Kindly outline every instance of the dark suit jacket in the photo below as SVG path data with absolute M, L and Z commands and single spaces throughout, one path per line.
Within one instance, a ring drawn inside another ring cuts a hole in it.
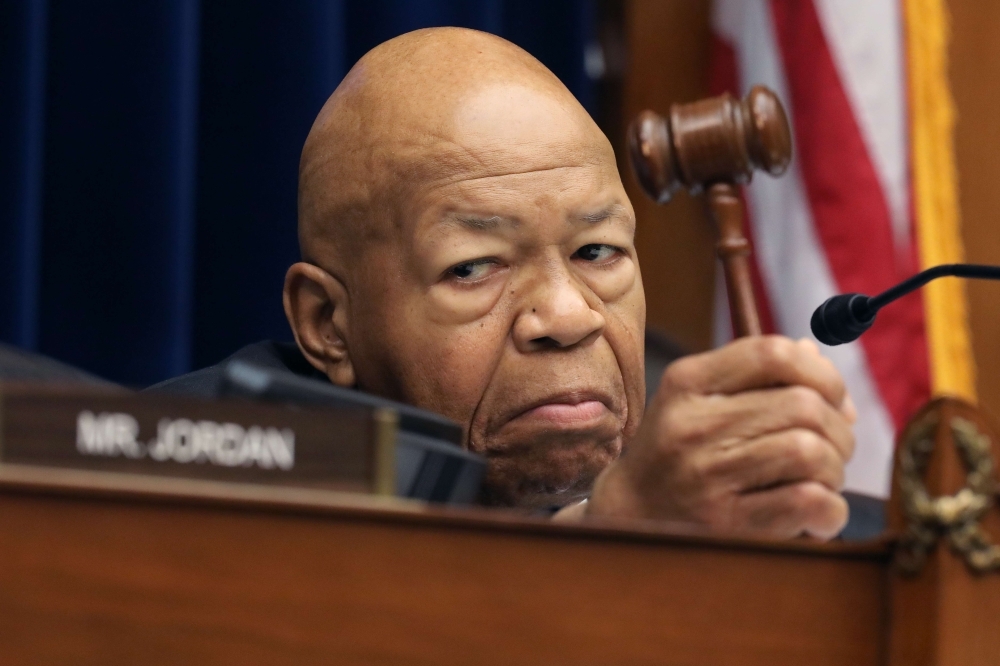
M 209 398 L 218 396 L 220 383 L 224 366 L 230 361 L 239 360 L 269 369 L 286 371 L 301 376 L 327 381 L 327 377 L 312 366 L 294 343 L 267 341 L 262 341 L 243 348 L 217 364 L 147 387 L 146 391 L 174 393 Z
M 74 367 L 45 356 L 6 344 L 0 344 L 0 379 L 12 381 L 51 381 L 81 383 L 113 386 L 113 383 Z

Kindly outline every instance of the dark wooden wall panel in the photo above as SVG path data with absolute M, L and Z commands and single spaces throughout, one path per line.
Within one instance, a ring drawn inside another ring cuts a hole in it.
M 700 350 L 710 347 L 714 278 L 714 233 L 700 203 L 682 192 L 667 206 L 657 206 L 640 191 L 628 165 L 622 160 L 625 126 L 614 139 L 624 181 L 638 219 L 637 244 L 646 293 L 649 325 L 665 331 L 689 349 Z M 623 122 L 627 124 L 641 110 L 650 108 L 664 114 L 672 103 L 694 100 L 707 95 L 707 68 L 709 49 L 709 3 L 704 0 L 631 0 L 625 4 L 625 28 L 629 52 L 625 81 Z
M 997 185 L 995 181 L 1000 173 L 1000 49 L 1000 3 L 971 0 L 950 0 L 953 21 L 953 32 L 951 52 L 951 81 L 958 112 L 955 142 L 959 174 L 960 204 L 967 261 L 1000 265 L 1000 222 L 995 208 Z M 1000 416 L 1000 317 L 1000 283 L 969 281 L 968 288 L 974 350 L 977 362 L 978 386 L 981 405 L 995 417 Z

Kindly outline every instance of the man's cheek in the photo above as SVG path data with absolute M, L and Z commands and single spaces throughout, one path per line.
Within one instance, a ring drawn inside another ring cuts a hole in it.
M 644 410 L 645 395 L 644 342 L 645 307 L 640 283 L 637 293 L 609 307 L 605 334 L 612 349 L 620 370 L 628 407 L 627 421 L 625 428 L 627 438 L 636 430 Z
M 506 338 L 484 327 L 475 326 L 471 331 L 439 331 L 429 339 L 420 360 L 422 380 L 433 386 L 434 399 L 438 406 L 437 410 L 467 426 L 471 420 L 486 390 L 503 349 Z
M 612 304 L 624 301 L 631 303 L 634 299 L 636 292 L 642 299 L 642 287 L 637 264 L 630 258 L 624 258 L 614 269 L 602 272 L 596 272 L 588 278 L 588 284 L 597 296 L 606 304 Z

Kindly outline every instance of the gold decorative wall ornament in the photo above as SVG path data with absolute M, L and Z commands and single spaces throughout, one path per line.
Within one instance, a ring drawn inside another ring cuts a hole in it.
M 933 412 L 912 425 L 903 440 L 899 454 L 900 473 L 899 480 L 903 508 L 908 524 L 897 551 L 896 562 L 903 573 L 916 574 L 922 567 L 928 554 L 941 535 L 947 535 L 954 551 L 963 555 L 969 567 L 979 574 L 1000 568 L 1000 547 L 992 544 L 979 521 L 992 505 L 996 487 L 990 438 L 979 431 L 975 424 L 965 418 L 955 417 L 948 422 L 966 471 L 966 485 L 955 494 L 931 498 L 923 481 L 935 443 L 935 434 L 938 424 L 938 415 Z

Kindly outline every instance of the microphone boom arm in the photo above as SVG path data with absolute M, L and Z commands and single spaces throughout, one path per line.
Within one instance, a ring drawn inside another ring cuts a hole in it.
M 819 341 L 832 346 L 854 341 L 873 324 L 877 313 L 881 308 L 937 278 L 949 276 L 966 278 L 1000 280 L 1000 267 L 996 266 L 972 264 L 942 264 L 925 270 L 873 297 L 853 293 L 837 295 L 828 299 L 815 310 L 811 319 L 811 330 Z
M 885 305 L 923 286 L 934 279 L 948 276 L 968 278 L 1000 280 L 1000 267 L 996 266 L 972 264 L 943 264 L 926 269 L 901 283 L 869 299 L 869 307 L 876 311 Z

